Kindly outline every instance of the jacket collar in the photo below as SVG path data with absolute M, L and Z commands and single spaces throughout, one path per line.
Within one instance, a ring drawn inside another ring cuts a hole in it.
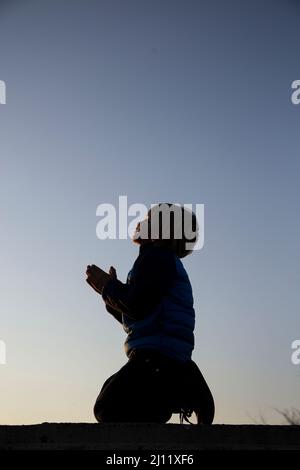
M 141 244 L 139 247 L 139 255 L 140 255 L 147 251 L 152 245 L 152 243 L 148 242 L 150 243 Z

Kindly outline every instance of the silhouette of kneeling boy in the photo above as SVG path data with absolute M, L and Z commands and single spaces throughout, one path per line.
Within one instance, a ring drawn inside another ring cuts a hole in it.
M 192 424 L 188 418 L 195 412 L 198 424 L 211 424 L 214 417 L 214 401 L 210 390 L 197 365 L 192 359 L 194 343 L 195 312 L 193 306 L 193 296 L 190 281 L 181 259 L 191 253 L 198 238 L 198 223 L 195 214 L 182 206 L 162 203 L 151 208 L 143 221 L 138 223 L 132 240 L 139 245 L 139 254 L 128 274 L 125 285 L 118 279 L 115 268 L 111 266 L 108 274 L 96 265 L 88 265 L 86 272 L 87 276 L 86 280 L 94 290 L 102 296 L 107 310 L 116 320 L 122 324 L 127 336 L 124 346 L 128 361 L 124 366 L 105 381 L 94 406 L 94 415 L 99 423 L 120 422 L 145 422 L 166 423 L 174 413 L 180 413 L 180 422 L 186 421 Z M 193 237 L 187 237 L 187 233 L 191 233 Z

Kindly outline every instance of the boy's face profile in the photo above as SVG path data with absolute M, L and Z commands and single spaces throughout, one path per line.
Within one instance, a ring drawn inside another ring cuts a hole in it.
M 137 224 L 133 237 L 133 241 L 138 244 L 153 243 L 159 242 L 161 238 L 161 234 L 162 230 L 161 224 L 159 216 L 159 206 L 155 206 L 155 207 L 149 210 L 147 215 L 144 220 L 143 220 Z M 153 209 L 153 216 L 151 219 L 152 211 Z
M 150 237 L 151 214 L 149 210 L 148 214 L 145 219 L 138 223 L 137 225 L 132 239 L 134 243 L 136 243 L 140 245 L 147 243 L 151 243 L 152 241 Z

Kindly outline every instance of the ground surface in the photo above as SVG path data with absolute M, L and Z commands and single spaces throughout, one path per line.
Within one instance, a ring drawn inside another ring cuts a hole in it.
M 227 425 L 200 426 L 185 424 L 134 424 L 130 423 L 108 424 L 43 423 L 38 425 L 22 426 L 0 426 L 0 450 L 9 449 L 74 449 L 113 450 L 157 450 L 172 449 L 176 450 L 247 449 L 300 449 L 300 426 Z

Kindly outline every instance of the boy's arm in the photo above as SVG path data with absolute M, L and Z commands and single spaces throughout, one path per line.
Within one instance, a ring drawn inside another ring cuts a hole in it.
M 116 279 L 109 280 L 105 285 L 102 292 L 102 296 L 105 302 L 110 304 L 114 308 L 125 314 L 133 319 L 138 320 L 143 318 L 150 312 L 166 293 L 173 283 L 177 272 L 174 254 L 170 250 L 154 247 L 144 255 L 135 268 L 134 276 L 129 284 L 125 284 Z
M 107 311 L 114 316 L 114 317 L 119 323 L 123 324 L 122 317 L 122 313 L 118 310 L 117 310 L 111 306 L 110 305 L 107 301 L 105 304 L 105 306 Z

